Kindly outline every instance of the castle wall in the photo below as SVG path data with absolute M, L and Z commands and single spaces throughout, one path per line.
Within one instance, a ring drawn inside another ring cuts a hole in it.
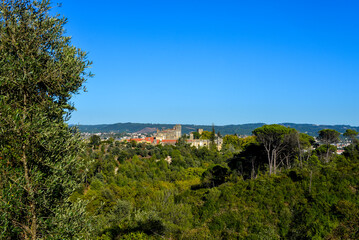
M 177 125 L 172 128 L 174 129 L 169 129 L 163 130 L 161 131 L 157 130 L 156 139 L 165 140 L 178 140 L 181 136 L 182 134 L 181 129 L 181 125 L 177 124 Z

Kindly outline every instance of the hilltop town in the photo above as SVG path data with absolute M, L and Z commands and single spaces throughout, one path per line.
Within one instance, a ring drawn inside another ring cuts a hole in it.
M 129 133 L 120 135 L 113 133 L 95 133 L 100 137 L 105 140 L 111 137 L 116 137 L 113 139 L 120 141 L 125 141 L 129 142 L 134 141 L 138 143 L 144 143 L 156 145 L 158 144 L 165 145 L 175 145 L 180 139 L 194 147 L 209 147 L 211 143 L 215 144 L 219 151 L 221 149 L 223 142 L 223 138 L 213 130 L 213 132 L 205 131 L 202 129 L 197 129 L 197 131 L 191 132 L 188 134 L 182 134 L 182 127 L 179 123 L 172 128 L 159 130 L 157 128 L 155 133 L 146 134 L 135 132 L 137 133 Z M 82 133 L 83 137 L 87 138 L 93 134 L 87 133 Z
M 213 127 L 212 131 L 206 131 L 199 127 L 196 131 L 189 132 L 189 134 L 182 134 L 182 124 L 177 124 L 171 128 L 156 129 L 153 133 L 153 129 L 150 128 L 150 132 L 146 131 L 146 129 L 143 131 L 139 131 L 132 133 L 125 133 L 117 134 L 119 133 L 109 132 L 91 133 L 87 132 L 81 133 L 82 137 L 86 139 L 94 135 L 99 136 L 102 140 L 106 140 L 112 138 L 115 140 L 129 142 L 133 141 L 137 143 L 144 143 L 154 145 L 175 145 L 178 141 L 182 141 L 188 144 L 192 147 L 210 147 L 211 144 L 215 146 L 220 151 L 224 142 L 224 137 L 220 133 L 216 133 L 214 127 Z M 343 154 L 344 148 L 351 144 L 347 138 L 341 137 L 339 142 L 335 143 L 336 150 L 337 154 Z M 245 138 L 250 135 L 241 135 L 237 138 Z M 238 136 L 235 133 L 234 136 Z

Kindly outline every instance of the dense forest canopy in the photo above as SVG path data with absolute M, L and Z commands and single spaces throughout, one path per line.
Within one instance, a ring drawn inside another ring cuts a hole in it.
M 159 239 L 163 238 L 172 239 L 333 239 L 358 239 L 359 215 L 358 207 L 359 142 L 356 134 L 351 145 L 347 146 L 342 155 L 336 155 L 334 145 L 327 146 L 325 142 L 318 144 L 313 137 L 279 125 L 266 125 L 255 130 L 252 136 L 244 138 L 226 134 L 221 152 L 215 147 L 194 148 L 180 140 L 175 146 L 150 145 L 145 143 L 122 142 L 111 139 L 104 141 L 89 141 L 86 153 L 82 156 L 91 166 L 82 187 L 71 196 L 72 201 L 88 200 L 87 210 L 96 220 L 97 224 L 96 236 L 101 239 Z M 276 152 L 276 159 L 268 158 L 268 149 Z M 260 133 L 268 136 L 259 138 Z

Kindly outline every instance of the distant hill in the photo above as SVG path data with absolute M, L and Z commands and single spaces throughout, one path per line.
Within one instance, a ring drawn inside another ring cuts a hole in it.
M 156 131 L 156 129 L 166 129 L 171 128 L 176 124 L 162 124 L 140 123 L 117 123 L 113 124 L 89 125 L 79 125 L 78 127 L 81 132 L 88 132 L 92 133 L 103 132 L 107 132 L 124 133 L 122 132 L 133 133 L 137 132 L 140 133 L 151 133 Z M 279 123 L 282 125 L 293 128 L 297 129 L 299 132 L 306 133 L 312 136 L 317 136 L 319 130 L 325 129 L 327 128 L 336 130 L 341 133 L 343 133 L 348 129 L 354 129 L 359 132 L 359 127 L 355 127 L 348 125 L 325 125 L 307 124 L 285 123 Z M 233 134 L 244 135 L 251 135 L 253 130 L 264 125 L 264 123 L 250 123 L 248 124 L 229 125 L 219 126 L 215 126 L 215 131 L 221 133 L 221 135 Z M 204 125 L 182 124 L 182 133 L 187 134 L 200 128 L 201 128 L 207 131 L 212 131 L 212 125 Z

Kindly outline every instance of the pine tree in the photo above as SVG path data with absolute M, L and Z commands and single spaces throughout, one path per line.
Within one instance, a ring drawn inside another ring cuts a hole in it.
M 67 20 L 58 15 L 54 16 L 49 13 L 51 6 L 49 0 L 1 0 L 0 5 L 0 239 L 71 239 L 80 234 L 85 227 L 83 205 L 70 203 L 68 198 L 79 185 L 81 178 L 78 172 L 82 165 L 82 161 L 77 157 L 79 152 L 83 149 L 78 133 L 66 124 L 74 107 L 70 102 L 71 97 L 83 89 L 83 82 L 92 75 L 85 70 L 92 64 L 87 59 L 86 53 L 71 45 L 70 38 L 64 35 L 64 26 Z

